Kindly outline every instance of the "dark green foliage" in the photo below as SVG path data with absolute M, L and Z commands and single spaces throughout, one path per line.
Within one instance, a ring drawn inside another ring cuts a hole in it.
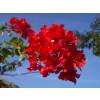
M 24 41 L 20 38 L 14 37 L 10 40 L 10 43 L 12 43 L 16 45 L 22 43 Z
M 92 49 L 94 55 L 96 56 L 100 56 L 100 18 L 97 18 L 91 25 L 91 31 L 87 32 L 83 34 L 77 31 L 75 32 L 76 34 L 80 39 L 80 43 L 77 45 L 81 45 L 80 46 L 83 50 L 85 48 Z
M 3 40 L 5 41 L 0 41 L 0 74 L 2 74 L 2 76 L 5 72 L 10 71 L 15 71 L 18 66 L 22 66 L 22 62 L 25 60 L 25 56 L 24 58 L 23 53 L 25 46 L 23 45 L 24 41 L 23 39 L 18 37 L 17 35 L 17 38 L 14 34 L 14 33 L 11 32 L 6 24 L 2 25 L 0 27 L 0 33 L 3 33 L 1 34 L 0 35 L 7 35 L 7 39 Z M 11 59 L 12 57 L 12 61 L 10 62 L 9 63 L 9 58 Z M 13 59 L 16 58 L 16 60 Z
M 0 79 L 0 88 L 20 88 L 18 86 L 13 83 L 11 83 L 2 79 Z

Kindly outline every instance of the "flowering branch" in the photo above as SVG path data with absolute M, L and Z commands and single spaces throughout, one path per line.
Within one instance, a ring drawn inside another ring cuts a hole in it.
M 68 80 L 74 83 L 76 83 L 76 79 L 80 77 L 80 75 L 77 71 L 79 68 L 79 70 L 82 69 L 86 62 L 86 59 L 83 51 L 78 45 L 78 44 L 80 41 L 80 39 L 76 36 L 74 32 L 64 28 L 64 25 L 60 24 L 52 24 L 50 27 L 46 25 L 44 25 L 41 29 L 39 33 L 36 33 L 32 28 L 30 24 L 24 18 L 20 19 L 14 17 L 10 19 L 9 24 L 8 24 L 0 29 L 1 33 L 1 35 L 5 35 L 6 31 L 5 33 L 6 29 L 9 36 L 8 40 L 5 43 L 6 45 L 3 46 L 4 43 L 2 41 L 0 51 L 0 62 L 2 63 L 1 66 L 5 66 L 3 65 L 7 62 L 5 61 L 9 61 L 9 55 L 12 59 L 15 58 L 19 61 L 22 62 L 23 57 L 25 57 L 24 62 L 26 58 L 29 62 L 29 66 L 28 69 L 30 73 L 35 71 L 38 71 L 44 77 L 46 77 L 53 73 L 56 74 L 58 74 L 58 78 L 65 81 L 69 81 Z M 13 65 L 10 61 L 10 65 L 16 68 L 16 64 L 17 65 L 19 64 L 14 62 L 16 61 L 14 61 Z M 23 73 L 20 75 L 24 75 L 29 74 L 29 73 Z M 13 74 L 13 76 L 16 76 L 18 74 Z M 4 73 L 4 75 L 8 75 L 6 74 Z

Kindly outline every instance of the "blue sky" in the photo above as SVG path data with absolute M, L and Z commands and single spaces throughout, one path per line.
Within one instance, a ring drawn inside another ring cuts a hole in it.
M 65 82 L 58 79 L 56 75 L 50 75 L 50 76 L 46 78 L 43 78 L 39 75 L 41 74 L 35 73 L 27 75 L 11 77 L 9 76 L 4 76 L 4 78 L 11 82 L 13 82 L 20 86 L 20 87 L 27 88 L 35 87 L 38 88 L 99 88 L 100 86 L 100 57 L 97 57 L 93 55 L 91 51 L 86 49 L 84 51 L 86 55 L 87 61 L 86 65 L 85 65 L 81 74 L 81 76 L 78 80 L 76 85 L 70 82 Z M 38 32 L 41 26 L 43 26 L 45 24 L 49 25 L 55 23 L 61 24 L 65 24 L 65 28 L 67 28 L 71 30 L 78 30 L 83 33 L 91 29 L 89 27 L 91 23 L 96 17 L 100 16 L 100 14 L 82 14 L 83 13 L 77 14 L 75 13 L 71 14 L 67 13 L 63 14 L 55 14 L 57 13 L 51 14 L 26 14 L 22 13 L 24 14 L 0 14 L 0 24 L 7 21 L 12 17 L 26 18 L 27 19 L 30 24 L 31 22 L 32 27 Z M 13 73 L 21 73 L 23 71 L 27 71 L 26 68 L 28 65 L 26 61 L 24 64 L 24 67 L 20 68 L 15 72 Z

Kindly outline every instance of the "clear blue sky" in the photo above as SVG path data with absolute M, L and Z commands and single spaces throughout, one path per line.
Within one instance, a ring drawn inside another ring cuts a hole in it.
M 22 76 L 10 77 L 9 76 L 3 77 L 5 78 L 11 82 L 13 82 L 20 86 L 20 87 L 27 88 L 25 87 L 32 88 L 30 87 L 43 88 L 47 87 L 50 88 L 84 88 L 99 88 L 100 86 L 100 57 L 97 57 L 93 55 L 91 51 L 87 50 L 83 51 L 85 52 L 87 59 L 87 63 L 83 69 L 81 76 L 78 80 L 76 85 L 70 82 L 65 82 L 58 79 L 56 75 L 50 75 L 50 76 L 46 78 L 43 78 L 39 75 L 41 74 L 35 73 L 31 74 Z M 43 24 L 47 24 L 49 25 L 53 23 L 56 23 L 65 24 L 65 27 L 72 30 L 78 30 L 83 33 L 89 30 L 90 28 L 89 26 L 92 21 L 97 17 L 100 16 L 100 14 L 67 14 L 26 14 L 22 13 L 24 14 L 0 14 L 0 25 L 3 22 L 7 21 L 12 17 L 17 17 L 21 18 L 23 17 L 27 19 L 30 24 L 31 22 L 31 24 L 36 31 L 38 32 L 41 26 L 45 25 Z M 18 69 L 16 72 L 21 73 L 23 71 L 28 71 L 24 68 L 27 67 L 28 67 L 27 62 L 24 65 L 24 67 Z

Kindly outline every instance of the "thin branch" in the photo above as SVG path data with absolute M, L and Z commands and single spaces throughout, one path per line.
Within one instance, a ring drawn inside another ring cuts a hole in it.
M 25 73 L 13 74 L 4 73 L 3 76 L 12 76 L 10 77 L 16 76 L 29 75 L 30 74 L 37 73 L 39 72 L 23 72 Z

